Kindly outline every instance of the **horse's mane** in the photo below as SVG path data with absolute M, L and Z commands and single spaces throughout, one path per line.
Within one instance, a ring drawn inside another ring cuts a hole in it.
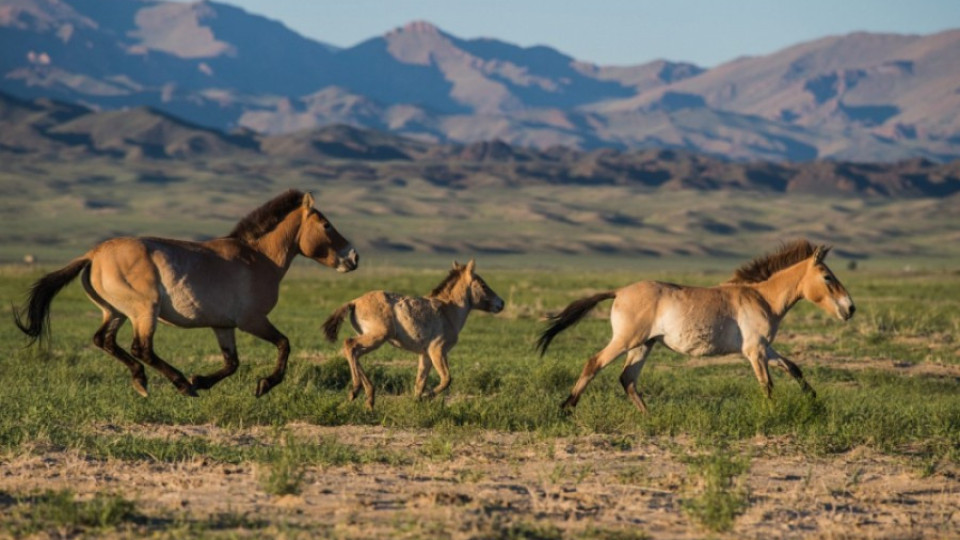
M 238 222 L 233 229 L 226 237 L 235 238 L 247 242 L 256 240 L 272 230 L 291 212 L 300 207 L 304 196 L 303 192 L 294 189 L 290 189 L 260 206 Z
M 450 270 L 449 274 L 434 288 L 428 296 L 430 298 L 435 298 L 452 289 L 459 280 L 462 274 L 459 269 L 454 268 Z
M 727 283 L 756 283 L 765 281 L 777 272 L 809 258 L 815 253 L 816 247 L 805 239 L 799 239 L 791 242 L 782 244 L 777 251 L 754 259 L 738 268 Z

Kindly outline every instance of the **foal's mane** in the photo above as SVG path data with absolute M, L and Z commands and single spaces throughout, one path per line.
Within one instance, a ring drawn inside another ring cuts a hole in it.
M 227 237 L 249 242 L 257 239 L 274 229 L 284 218 L 302 204 L 304 193 L 298 190 L 290 189 L 260 206 L 238 222 Z
M 439 297 L 453 289 L 460 280 L 462 273 L 460 269 L 455 268 L 450 270 L 449 274 L 434 288 L 428 296 L 430 298 L 435 298 Z
M 805 239 L 799 239 L 791 242 L 782 244 L 777 251 L 756 258 L 738 268 L 735 272 L 733 277 L 729 279 L 727 283 L 756 283 L 765 281 L 778 272 L 810 257 L 815 253 L 816 247 Z

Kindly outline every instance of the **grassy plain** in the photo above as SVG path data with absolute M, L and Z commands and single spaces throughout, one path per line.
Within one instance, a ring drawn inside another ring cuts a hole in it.
M 319 206 L 361 251 L 361 270 L 343 276 L 301 261 L 285 282 L 271 320 L 291 338 L 293 353 L 286 381 L 261 400 L 252 396 L 257 379 L 273 370 L 273 347 L 240 333 L 238 373 L 196 399 L 183 398 L 161 375 L 150 372 L 150 398 L 135 394 L 125 368 L 91 345 L 100 315 L 74 283 L 53 303 L 52 338 L 43 348 L 29 348 L 8 317 L 0 331 L 0 536 L 247 537 L 630 538 L 920 536 L 960 536 L 960 268 L 959 199 L 825 198 L 748 192 L 651 191 L 629 186 L 554 186 L 539 182 L 504 187 L 500 178 L 465 189 L 440 186 L 419 178 L 383 176 L 403 164 L 339 163 L 352 173 L 333 179 L 318 166 L 285 162 L 120 162 L 97 158 L 44 160 L 8 155 L 0 168 L 0 305 L 20 304 L 30 282 L 109 236 L 146 234 L 199 240 L 222 235 L 242 216 L 286 187 L 314 190 Z M 776 345 L 799 364 L 819 395 L 812 401 L 778 371 L 773 401 L 765 400 L 744 359 L 688 359 L 657 348 L 639 381 L 652 414 L 640 416 L 622 393 L 615 364 L 599 375 L 570 416 L 558 409 L 586 360 L 610 335 L 604 310 L 562 335 L 542 359 L 532 349 L 544 315 L 581 296 L 647 278 L 706 285 L 725 280 L 737 264 L 797 235 L 837 245 L 829 262 L 856 299 L 858 315 L 845 325 L 802 303 L 786 319 Z M 476 254 L 481 275 L 508 301 L 504 313 L 473 315 L 451 357 L 452 387 L 444 398 L 418 402 L 410 397 L 416 364 L 412 355 L 386 347 L 364 360 L 378 395 L 376 411 L 345 400 L 350 371 L 336 346 L 323 341 L 319 324 L 339 304 L 372 288 L 424 294 L 444 276 L 454 252 Z M 212 331 L 159 328 L 157 352 L 187 374 L 214 372 L 221 362 Z M 39 259 L 37 268 L 17 264 L 27 253 Z
M 348 276 L 301 264 L 284 283 L 273 321 L 292 339 L 293 357 L 285 383 L 260 400 L 253 397 L 256 379 L 272 369 L 274 348 L 242 333 L 238 339 L 242 367 L 235 375 L 197 399 L 183 398 L 158 374 L 149 372 L 151 397 L 143 399 L 132 390 L 126 369 L 90 344 L 100 315 L 74 284 L 53 302 L 52 338 L 44 348 L 29 348 L 11 323 L 0 327 L 0 507 L 7 515 L 0 534 L 71 532 L 121 535 L 300 534 L 550 538 L 584 534 L 602 538 L 667 537 L 773 534 L 761 516 L 776 512 L 788 536 L 872 530 L 861 527 L 900 526 L 876 519 L 856 520 L 870 482 L 890 482 L 884 475 L 935 486 L 950 502 L 922 501 L 920 523 L 931 534 L 957 534 L 956 523 L 942 512 L 960 512 L 955 495 L 960 492 L 960 290 L 955 272 L 870 272 L 835 269 L 857 301 L 858 315 L 845 325 L 803 303 L 787 316 L 777 348 L 798 362 L 820 397 L 810 401 L 790 379 L 775 373 L 775 400 L 765 400 L 745 361 L 738 358 L 688 359 L 657 348 L 640 380 L 652 414 L 640 416 L 622 394 L 616 365 L 598 375 L 571 416 L 558 409 L 585 361 L 610 335 L 603 311 L 561 336 L 543 359 L 531 349 L 544 313 L 586 294 L 647 277 L 702 284 L 721 282 L 729 273 L 516 269 L 481 257 L 478 270 L 508 303 L 502 315 L 474 314 L 451 357 L 453 385 L 445 398 L 419 402 L 411 398 L 415 357 L 387 346 L 364 361 L 379 395 L 375 411 L 345 400 L 350 373 L 338 347 L 324 342 L 318 326 L 335 306 L 371 288 L 425 294 L 444 274 L 443 268 L 420 270 L 373 264 Z M 161 328 L 157 335 L 157 352 L 188 374 L 214 371 L 221 361 L 211 331 Z M 208 501 L 183 495 L 184 503 L 158 499 L 150 471 L 181 487 L 160 493 L 203 493 L 203 470 L 245 479 L 242 498 L 224 487 Z M 39 271 L 10 266 L 1 270 L 0 297 L 4 305 L 16 304 Z M 777 473 L 819 494 L 781 504 L 765 489 Z M 515 484 L 530 494 L 508 504 L 483 494 Z M 618 514 L 615 489 L 642 488 L 633 504 Z M 359 493 L 389 492 L 388 503 L 364 501 Z M 370 476 L 405 487 L 366 487 Z M 850 524 L 829 516 L 831 508 L 854 517 Z M 566 509 L 561 502 L 589 494 L 592 498 Z M 666 521 L 651 518 L 664 503 Z M 473 518 L 453 518 L 454 510 Z M 130 341 L 129 327 L 119 341 Z

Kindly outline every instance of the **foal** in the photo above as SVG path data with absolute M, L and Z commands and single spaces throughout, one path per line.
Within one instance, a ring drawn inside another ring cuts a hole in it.
M 557 315 L 551 317 L 552 325 L 541 334 L 537 345 L 542 355 L 556 335 L 580 320 L 600 301 L 614 298 L 610 318 L 613 335 L 608 345 L 588 360 L 570 395 L 560 407 L 575 407 L 585 388 L 598 371 L 626 353 L 626 358 L 620 381 L 629 398 L 641 412 L 648 409 L 635 385 L 650 350 L 659 342 L 675 352 L 698 356 L 714 356 L 739 352 L 749 360 L 757 378 L 769 399 L 773 385 L 768 369 L 768 362 L 773 360 L 808 392 L 815 395 L 796 365 L 775 351 L 772 346 L 780 323 L 788 310 L 800 299 L 806 299 L 842 320 L 853 317 L 855 307 L 849 294 L 823 261 L 830 249 L 826 246 L 814 246 L 805 240 L 798 240 L 769 255 L 759 258 L 739 268 L 728 282 L 712 287 L 692 287 L 652 281 L 644 281 L 575 301 Z
M 415 388 L 415 397 L 422 397 L 431 365 L 437 369 L 441 379 L 430 395 L 435 395 L 445 390 L 451 382 L 447 356 L 455 344 L 471 310 L 476 309 L 498 314 L 504 307 L 504 302 L 475 271 L 475 260 L 464 265 L 455 262 L 448 276 L 427 297 L 413 297 L 379 290 L 369 292 L 339 307 L 323 324 L 324 334 L 330 342 L 336 341 L 342 321 L 349 313 L 351 324 L 360 335 L 345 340 L 343 351 L 350 365 L 352 384 L 349 400 L 355 399 L 362 385 L 366 395 L 366 406 L 372 410 L 374 405 L 374 387 L 359 364 L 359 359 L 364 355 L 377 349 L 385 342 L 419 355 L 419 364 Z

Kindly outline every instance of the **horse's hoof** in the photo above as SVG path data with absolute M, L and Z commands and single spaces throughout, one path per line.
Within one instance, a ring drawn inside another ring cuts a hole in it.
M 141 380 L 133 379 L 132 384 L 136 392 L 144 398 L 148 397 L 147 383 L 146 380 Z
M 255 395 L 257 398 L 261 397 L 270 391 L 272 387 L 272 385 L 268 379 L 263 378 L 258 381 L 258 383 Z
M 360 388 L 355 388 L 348 392 L 348 401 L 354 401 L 358 395 L 360 390 Z
M 191 387 L 197 390 L 208 390 L 211 386 L 207 380 L 205 376 L 199 375 L 193 375 L 189 380 Z
M 180 389 L 180 393 L 188 397 L 199 397 L 192 385 Z

